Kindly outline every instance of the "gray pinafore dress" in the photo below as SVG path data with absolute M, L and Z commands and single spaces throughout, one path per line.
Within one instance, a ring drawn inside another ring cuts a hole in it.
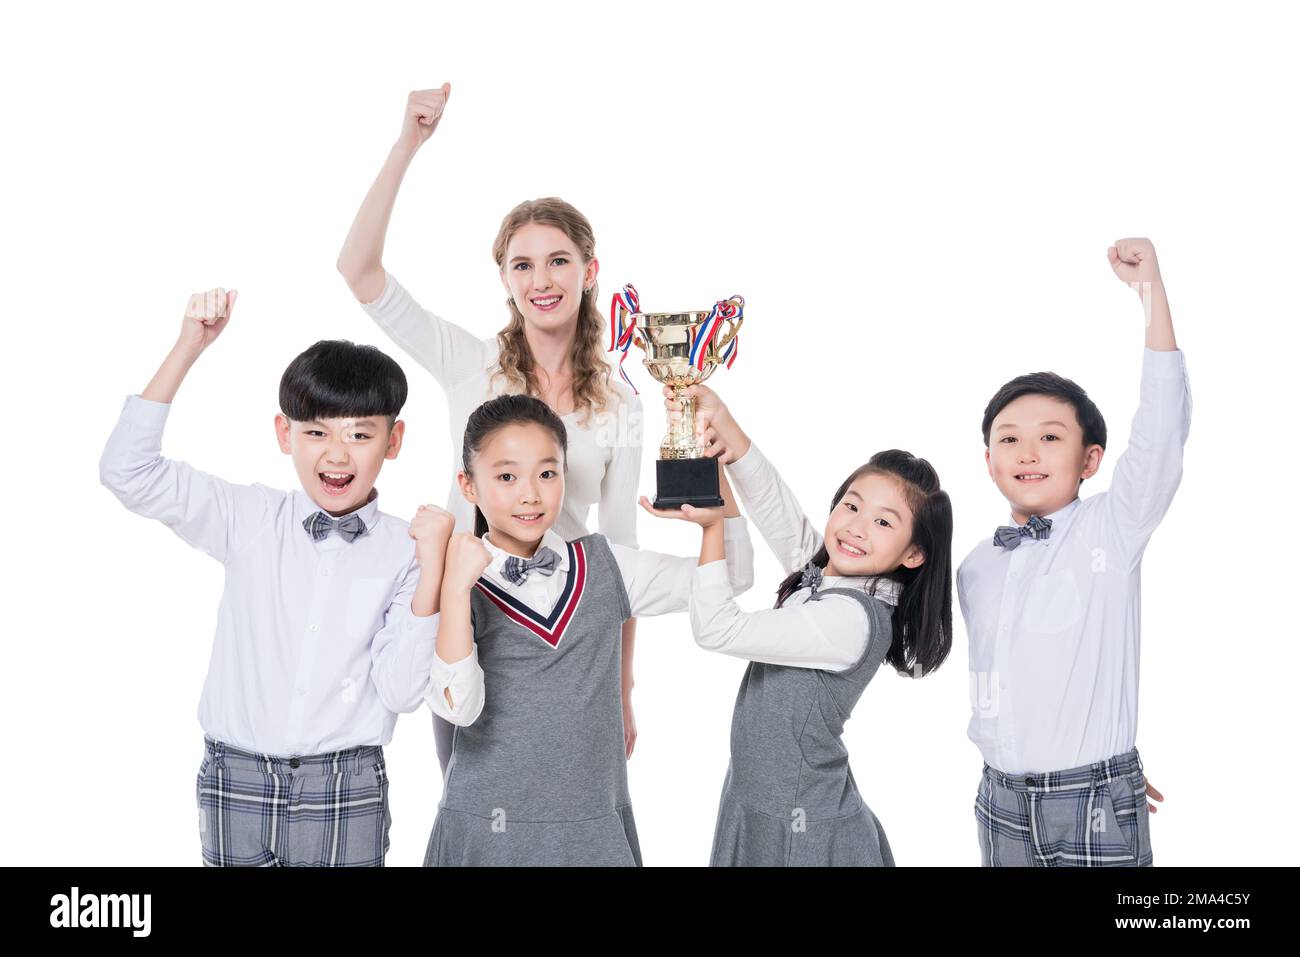
M 846 671 L 834 672 L 755 662 L 749 663 L 735 703 L 731 736 L 731 758 L 720 801 L 710 866 L 894 866 L 894 861 L 883 829 L 858 792 L 841 735 L 851 711 L 888 652 L 892 639 L 891 606 L 852 588 L 828 588 L 813 595 L 810 601 L 837 594 L 850 595 L 862 604 L 870 620 L 870 640 L 860 659 Z
M 472 627 L 485 682 L 485 703 L 478 720 L 455 729 L 442 797 L 424 861 L 425 866 L 641 866 L 641 858 L 627 782 L 621 690 L 621 625 L 630 615 L 630 604 L 618 565 L 603 535 L 591 534 L 568 543 L 569 579 L 550 614 L 537 613 L 488 578 L 480 578 L 471 596 Z

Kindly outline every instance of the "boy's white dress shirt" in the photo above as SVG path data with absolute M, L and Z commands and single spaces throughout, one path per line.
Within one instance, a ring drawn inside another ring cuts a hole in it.
M 416 710 L 426 694 L 439 616 L 414 617 L 409 604 L 420 575 L 406 521 L 379 512 L 376 494 L 357 512 L 368 531 L 349 544 L 335 531 L 316 543 L 302 522 L 320 508 L 303 490 L 283 491 L 257 484 L 237 485 L 160 455 L 162 435 L 170 405 L 129 395 L 100 460 L 101 481 L 133 512 L 161 521 L 185 541 L 223 563 L 226 572 L 209 669 L 199 708 L 199 720 L 206 735 L 243 750 L 285 757 L 316 754 L 362 745 L 385 745 L 391 740 L 397 713 Z M 201 616 L 176 623 L 176 640 L 197 641 Z
M 968 632 L 972 713 L 968 732 L 990 766 L 1011 774 L 1065 770 L 1123 754 L 1136 746 L 1140 624 L 1140 562 L 1149 538 L 1168 509 L 1182 476 L 1183 448 L 1190 425 L 1191 399 L 1182 351 L 1144 351 L 1140 400 L 1126 451 L 1119 457 L 1109 491 L 1071 502 L 1054 514 L 1048 539 L 1023 538 L 1015 549 L 994 546 L 992 536 L 976 546 L 957 571 L 958 596 Z

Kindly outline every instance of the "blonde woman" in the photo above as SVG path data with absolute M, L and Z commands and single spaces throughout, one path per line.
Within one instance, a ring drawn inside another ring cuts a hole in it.
M 493 337 L 483 338 L 424 309 L 384 267 L 381 256 L 395 199 L 410 162 L 435 131 L 450 95 L 450 83 L 440 88 L 409 93 L 399 138 L 360 207 L 338 259 L 337 267 L 363 308 L 396 343 L 434 376 L 447 394 L 452 448 L 459 451 L 468 415 L 485 400 L 506 393 L 535 395 L 564 421 L 568 437 L 566 495 L 554 529 L 567 540 L 585 535 L 591 505 L 598 505 L 598 531 L 613 542 L 635 548 L 637 491 L 641 461 L 641 401 L 613 375 L 604 344 L 606 327 L 597 304 L 597 263 L 593 230 L 585 217 L 562 199 L 548 198 L 519 203 L 503 220 L 492 250 L 507 297 L 506 325 Z M 622 629 L 622 699 L 626 753 L 630 757 L 637 734 L 630 700 L 635 620 L 629 619 Z M 454 466 L 449 475 L 448 509 L 456 518 L 456 532 L 475 531 L 475 510 L 459 492 Z M 448 665 L 435 657 L 435 676 L 445 682 L 451 695 L 469 678 L 467 661 Z M 435 715 L 435 737 L 440 765 L 444 772 L 451 752 L 452 724 Z M 523 528 L 541 519 L 523 511 L 534 506 L 522 501 L 514 520 Z

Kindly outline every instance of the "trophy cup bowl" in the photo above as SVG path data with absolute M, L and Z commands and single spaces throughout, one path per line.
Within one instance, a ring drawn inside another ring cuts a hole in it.
M 696 438 L 694 400 L 682 395 L 683 390 L 708 379 L 723 359 L 723 355 L 740 328 L 743 317 L 724 319 L 709 342 L 699 345 L 695 361 L 690 357 L 698 337 L 704 330 L 712 312 L 704 311 L 635 313 L 630 318 L 640 336 L 634 342 L 646 352 L 643 364 L 657 381 L 672 388 L 675 400 L 681 404 L 681 415 L 670 427 L 660 447 L 657 471 L 657 496 L 653 507 L 669 509 L 688 504 L 698 507 L 717 507 L 722 505 L 717 460 L 705 456 L 703 447 Z

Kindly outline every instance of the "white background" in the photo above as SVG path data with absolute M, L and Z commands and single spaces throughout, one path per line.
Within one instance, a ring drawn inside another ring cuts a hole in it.
M 1035 4 L 494 3 L 41 5 L 8 12 L 3 62 L 5 343 L 5 515 L 3 863 L 20 864 L 198 864 L 194 779 L 203 749 L 196 717 L 223 572 L 160 525 L 129 515 L 97 481 L 96 462 L 126 394 L 141 390 L 173 341 L 188 294 L 220 284 L 242 292 L 231 326 L 184 383 L 169 422 L 164 452 L 230 479 L 292 486 L 295 473 L 272 439 L 278 377 L 291 357 L 320 337 L 376 343 L 401 361 L 411 381 L 406 447 L 381 475 L 382 508 L 405 518 L 424 500 L 442 504 L 452 463 L 442 391 L 356 305 L 333 265 L 352 216 L 398 132 L 407 91 L 453 82 L 447 115 L 411 167 L 392 224 L 385 262 L 424 305 L 486 337 L 506 316 L 490 245 L 503 215 L 522 199 L 559 194 L 583 210 L 597 228 L 602 304 L 624 281 L 636 282 L 646 308 L 699 307 L 737 291 L 748 301 L 740 360 L 713 380 L 816 517 L 844 476 L 880 448 L 903 447 L 931 459 L 956 503 L 955 560 L 1006 518 L 1006 506 L 985 472 L 979 422 L 987 398 L 1010 376 L 1049 367 L 1082 383 L 1108 418 L 1111 449 L 1085 495 L 1106 489 L 1135 407 L 1144 328 L 1137 297 L 1112 276 L 1104 250 L 1118 236 L 1149 235 L 1158 251 L 1196 402 L 1182 488 L 1146 553 L 1139 752 L 1167 800 L 1151 823 L 1157 865 L 1292 863 L 1297 847 L 1288 799 L 1296 792 L 1294 587 L 1296 177 L 1294 24 L 1281 6 L 1097 3 L 1062 9 Z M 856 778 L 903 865 L 978 864 L 972 807 L 982 759 L 967 737 L 966 635 L 959 623 L 949 663 L 920 682 L 879 672 L 846 731 Z M 742 661 L 700 652 L 680 616 L 639 622 L 636 658 L 638 744 L 628 769 L 646 865 L 706 864 Z M 419 864 L 440 795 L 429 714 L 403 716 L 388 751 L 393 816 L 389 865 Z M 641 546 L 688 554 L 698 546 L 693 529 L 640 517 Z M 768 605 L 780 571 L 761 545 L 749 609 Z M 658 430 L 650 416 L 642 488 L 651 491 Z M 653 412 L 656 388 L 628 362 Z

